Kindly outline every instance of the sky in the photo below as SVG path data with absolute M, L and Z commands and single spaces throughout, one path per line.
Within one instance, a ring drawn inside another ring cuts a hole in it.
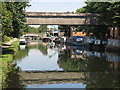
M 45 1 L 41 0 L 29 0 L 32 2 L 79 2 L 88 1 L 86 0 L 43 0 Z
M 30 5 L 33 5 L 31 6 L 25 10 L 27 11 L 25 12 L 65 12 L 70 11 L 70 12 L 74 11 L 74 12 L 78 9 L 86 5 L 84 2 L 84 0 L 32 0 L 31 2 L 30 0 Z
M 84 2 L 86 0 L 31 0 L 29 4 L 32 5 L 26 9 L 26 12 L 65 12 L 69 11 L 70 12 L 74 12 L 78 9 L 86 5 Z M 33 25 L 33 27 L 39 27 L 39 25 L 35 25 L 37 26 Z

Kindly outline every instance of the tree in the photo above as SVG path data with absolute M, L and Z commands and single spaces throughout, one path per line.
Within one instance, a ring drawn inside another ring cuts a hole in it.
M 13 15 L 13 23 L 12 21 L 14 30 L 13 34 L 13 37 L 18 37 L 22 35 L 23 30 L 25 26 L 24 22 L 27 20 L 25 20 L 25 16 L 26 16 L 24 12 L 25 12 L 26 5 L 27 6 L 29 6 L 27 2 L 12 2 L 14 3 L 10 3 L 10 7 L 8 7 L 12 13 Z M 15 18 L 14 19 L 14 17 L 15 17 Z
M 41 33 L 42 32 L 46 32 L 48 30 L 47 25 L 40 25 L 38 28 L 38 32 Z
M 81 8 L 76 10 L 76 13 L 85 13 L 86 11 L 84 7 Z
M 120 11 L 119 13 L 120 7 L 120 2 L 86 2 L 86 6 L 82 8 L 76 10 L 77 13 L 96 13 L 101 15 L 97 17 L 99 25 L 97 26 L 78 26 L 77 32 L 78 30 L 79 32 L 82 28 L 84 29 L 88 32 L 92 32 L 93 33 L 99 38 L 104 38 L 106 35 L 107 33 L 109 38 L 109 29 L 108 31 L 109 26 L 113 27 L 113 33 L 116 26 L 119 27 L 120 27 Z M 99 30 L 99 34 L 98 32 Z M 99 36 L 101 37 L 98 37 Z
M 29 7 L 28 2 L 2 2 L 2 26 L 3 30 L 2 34 L 4 38 L 4 34 L 5 35 L 13 37 L 17 37 L 21 36 L 25 26 L 24 22 L 27 20 L 25 20 L 25 16 L 26 16 L 24 12 L 25 12 L 25 9 L 28 5 Z
M 110 12 L 108 13 L 111 13 L 112 23 L 113 26 L 120 26 L 120 10 L 119 12 L 120 8 L 120 1 L 118 2 L 110 2 L 110 6 L 106 9 Z
M 113 26 L 115 25 L 116 26 L 120 25 L 119 23 L 120 21 L 120 11 L 119 13 L 120 5 L 120 1 L 118 2 L 86 2 L 86 4 L 87 4 L 84 8 L 87 14 L 88 13 L 97 13 L 101 15 L 98 17 L 98 19 L 100 24 L 109 25 L 109 24 Z
M 13 25 L 12 23 L 13 19 L 12 21 L 13 16 L 11 12 L 9 11 L 11 10 L 7 10 L 7 4 L 3 2 L 2 5 L 2 38 L 4 42 L 4 35 L 11 36 L 11 34 L 13 31 Z

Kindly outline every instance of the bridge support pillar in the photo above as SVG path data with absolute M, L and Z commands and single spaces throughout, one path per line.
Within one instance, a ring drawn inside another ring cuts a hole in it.
M 69 33 L 68 37 L 72 37 L 73 35 L 73 31 L 70 25 L 68 25 L 68 29 Z
M 70 28 L 70 37 L 74 36 L 73 35 L 73 30 L 71 26 Z

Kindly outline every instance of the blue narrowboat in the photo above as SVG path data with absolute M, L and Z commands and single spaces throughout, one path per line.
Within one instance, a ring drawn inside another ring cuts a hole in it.
M 83 53 L 83 51 L 81 50 L 73 50 L 73 53 L 78 55 L 82 55 Z
M 84 39 L 84 37 L 80 36 L 74 36 L 73 39 L 73 45 L 77 45 L 78 46 L 83 45 Z

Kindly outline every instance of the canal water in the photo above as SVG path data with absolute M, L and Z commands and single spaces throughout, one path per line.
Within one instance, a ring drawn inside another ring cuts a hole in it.
M 14 58 L 14 60 L 13 64 L 17 64 L 16 65 L 15 67 L 19 67 L 20 72 L 28 73 L 25 75 L 21 74 L 21 77 L 27 78 L 27 80 L 19 80 L 26 86 L 23 88 L 116 88 L 120 87 L 119 81 L 120 82 L 119 78 L 120 72 L 119 74 L 120 66 L 119 68 L 120 62 L 120 53 L 110 52 L 108 52 L 104 50 L 92 50 L 91 48 L 80 46 L 72 46 L 61 44 L 49 43 L 45 43 L 41 41 L 37 42 L 31 42 L 30 44 L 26 45 L 20 45 L 20 49 Z M 37 81 L 31 79 L 33 78 L 37 78 L 40 73 L 41 77 L 41 78 L 45 76 L 46 75 L 42 73 L 47 73 L 46 80 L 48 79 L 48 80 L 49 81 L 40 81 L 40 78 L 38 78 L 39 80 Z M 57 75 L 59 76 L 55 79 L 49 80 L 51 78 L 53 78 Z M 69 79 L 64 77 L 66 75 L 70 76 L 69 77 Z M 49 73 L 54 73 L 53 76 L 50 76 Z M 62 73 L 61 74 L 57 74 L 58 72 Z M 76 75 L 75 77 L 75 73 L 79 73 Z M 37 73 L 36 75 L 35 77 L 35 73 Z M 28 76 L 32 76 L 32 78 L 30 77 Z M 66 74 L 63 73 L 66 72 Z M 29 74 L 33 73 L 32 74 L 32 75 Z M 81 72 L 81 76 L 80 74 Z

